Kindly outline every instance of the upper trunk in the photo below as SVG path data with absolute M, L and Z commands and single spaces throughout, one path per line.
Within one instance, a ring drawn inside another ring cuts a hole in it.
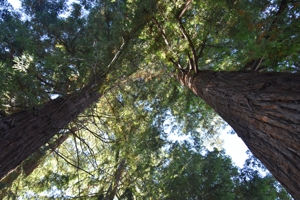
M 1 118 L 0 119 L 0 174 L 0 180 L 12 170 L 14 169 L 24 160 L 30 155 L 35 152 L 51 138 L 74 119 L 85 109 L 89 107 L 91 104 L 99 99 L 100 94 L 96 92 L 91 92 L 86 88 L 79 92 L 76 92 L 64 98 L 59 98 L 51 101 L 39 107 L 39 109 L 22 111 L 22 112 L 14 114 Z
M 233 72 L 225 72 L 201 71 L 195 75 L 190 75 L 185 72 L 180 72 L 178 78 L 182 84 L 189 87 L 193 92 L 204 100 L 231 126 L 242 139 L 251 151 L 267 168 L 273 175 L 287 190 L 295 199 L 300 199 L 300 117 L 299 113 L 300 109 L 300 74 L 283 73 Z

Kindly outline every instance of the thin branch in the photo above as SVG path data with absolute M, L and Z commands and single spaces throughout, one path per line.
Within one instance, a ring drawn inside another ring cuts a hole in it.
M 205 38 L 202 42 L 200 46 L 199 45 L 199 49 L 201 46 L 201 48 L 197 56 L 198 59 L 201 58 L 202 54 L 203 56 L 204 49 L 206 46 L 206 42 L 208 38 L 209 33 L 208 32 Z M 197 51 L 200 49 L 195 50 Z
M 268 67 L 266 66 L 261 66 L 257 68 L 256 71 L 260 72 Z
M 50 147 L 54 153 L 55 153 L 67 163 L 75 168 L 80 170 L 88 174 L 93 177 L 94 177 L 94 175 L 87 171 L 81 168 L 80 167 L 73 164 L 69 161 L 62 155 L 59 153 L 54 149 L 50 146 Z M 49 143 L 48 144 L 49 146 Z
M 191 72 L 193 69 L 193 62 L 194 62 L 189 53 L 188 53 L 187 57 L 188 55 L 188 59 L 189 63 L 188 61 L 189 68 L 189 72 Z M 196 70 L 195 72 L 197 73 Z
M 199 59 L 203 54 L 206 42 L 205 39 L 200 46 L 201 46 L 201 48 L 199 54 L 197 56 Z
M 118 140 L 113 140 L 104 138 L 99 135 L 93 131 L 92 131 L 88 128 L 86 127 L 88 126 L 81 127 L 84 129 L 87 131 L 88 131 L 92 134 L 98 139 L 104 143 L 114 143 L 120 141 Z M 98 127 L 95 123 L 94 125 Z M 104 125 L 106 129 L 108 128 Z
M 153 16 L 152 18 L 161 34 L 165 42 L 168 47 L 170 46 L 170 44 L 167 39 L 166 35 L 164 31 L 160 25 L 157 19 Z
M 36 78 L 40 81 L 46 85 L 47 85 L 54 88 L 56 86 L 53 84 L 48 82 L 40 77 L 41 76 L 35 75 Z
M 153 18 L 152 18 L 158 29 L 164 40 L 165 44 L 169 47 L 170 47 L 170 44 L 168 40 L 165 32 L 158 21 L 154 16 Z M 172 62 L 172 63 L 177 69 L 182 70 L 183 70 L 183 68 L 179 62 L 175 62 L 172 58 L 169 58 L 169 61 Z
M 186 40 L 187 40 L 192 51 L 193 57 L 193 67 L 196 74 L 198 71 L 198 57 L 197 57 L 195 48 L 193 43 L 189 35 L 188 35 L 186 30 L 182 23 L 181 19 L 178 18 L 179 26 L 179 28 L 182 34 Z
M 189 4 L 193 1 L 192 0 L 188 0 L 185 5 L 181 12 L 180 13 L 178 17 L 178 19 L 182 18 L 182 17 L 188 8 Z
M 90 152 L 92 156 L 94 159 L 95 161 L 96 159 L 95 154 L 93 150 L 85 141 L 86 140 L 84 140 L 80 137 L 74 132 L 72 132 L 72 133 L 74 137 L 75 142 L 76 142 L 76 138 L 78 138 L 80 140 L 80 145 L 82 150 L 83 148 L 83 146 L 81 144 L 84 144 Z M 86 155 L 84 151 L 83 150 L 83 154 L 85 154 L 87 158 L 90 162 L 93 166 L 93 162 L 90 160 L 89 156 Z M 96 168 L 95 165 L 94 168 Z
M 77 174 L 76 172 L 78 180 L 80 180 L 78 170 L 79 172 L 78 168 L 80 164 L 79 153 L 78 147 L 77 146 L 77 142 L 75 137 L 73 133 L 73 135 L 75 146 L 76 151 L 77 163 L 77 170 L 76 168 Z M 80 196 L 81 192 L 80 187 L 78 184 L 79 188 L 78 186 L 79 194 Z
M 169 61 L 172 62 L 172 63 L 177 69 L 182 70 L 183 70 L 183 68 L 178 61 L 177 63 L 171 58 L 169 58 Z
M 255 61 L 255 62 L 251 68 L 252 71 L 257 71 L 257 70 L 264 59 L 265 58 L 260 58 L 259 60 Z

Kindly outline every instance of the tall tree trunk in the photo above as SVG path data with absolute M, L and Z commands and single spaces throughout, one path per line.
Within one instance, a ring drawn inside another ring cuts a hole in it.
M 197 74 L 193 75 L 181 71 L 178 75 L 179 82 L 188 87 L 198 96 L 204 100 L 232 127 L 245 143 L 251 151 L 267 168 L 273 175 L 287 190 L 295 199 L 300 199 L 300 74 L 282 73 L 234 72 L 225 72 L 201 71 Z
M 73 93 L 65 98 L 59 98 L 51 101 L 43 105 L 39 106 L 38 110 L 27 110 L 1 118 L 0 119 L 0 180 L 19 165 L 30 155 L 35 152 L 57 133 L 74 119 L 94 102 L 100 98 L 100 94 L 97 92 L 91 92 L 87 87 L 81 91 Z

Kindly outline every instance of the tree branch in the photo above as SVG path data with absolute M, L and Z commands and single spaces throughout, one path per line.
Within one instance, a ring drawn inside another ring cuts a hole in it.
M 183 70 L 183 68 L 178 61 L 177 63 L 171 58 L 169 58 L 169 61 L 172 62 L 172 63 L 177 69 L 182 70 Z
M 188 42 L 189 43 L 189 47 L 191 48 L 193 56 L 193 63 L 192 63 L 195 73 L 199 72 L 198 71 L 198 59 L 194 45 L 191 39 L 187 33 L 185 27 L 184 27 L 182 22 L 181 19 L 178 18 L 179 26 L 179 28 L 181 32 L 184 37 Z
M 50 147 L 55 154 L 56 154 L 61 158 L 67 163 L 75 168 L 83 171 L 91 176 L 95 176 L 94 175 L 87 171 L 82 168 L 80 168 L 80 167 L 75 165 L 69 161 L 63 156 L 50 146 Z M 49 143 L 48 144 L 49 146 Z
M 204 49 L 206 46 L 206 42 L 208 38 L 209 33 L 208 32 L 205 38 L 202 42 L 200 46 L 199 46 L 200 50 L 197 56 L 198 59 L 201 58 L 202 54 L 203 56 Z M 198 51 L 199 49 L 195 50 Z
M 184 7 L 178 16 L 178 19 L 182 18 L 182 17 L 188 8 L 189 4 L 193 1 L 192 0 L 188 0 L 184 6 Z
M 153 16 L 152 18 L 156 25 L 164 40 L 164 41 L 169 48 L 170 44 L 171 43 L 169 43 L 165 33 L 161 26 L 160 25 L 157 19 Z

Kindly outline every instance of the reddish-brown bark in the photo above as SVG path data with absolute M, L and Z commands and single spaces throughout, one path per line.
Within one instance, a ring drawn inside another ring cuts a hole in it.
M 23 111 L 19 113 L 13 114 L 0 119 L 0 180 L 16 167 L 30 155 L 35 152 L 51 138 L 74 119 L 83 111 L 100 98 L 100 94 L 97 92 L 91 92 L 87 89 L 83 89 L 82 91 L 73 93 L 65 98 L 59 98 L 51 101 L 39 107 L 39 109 L 34 111 L 30 110 Z
M 252 152 L 268 169 L 273 175 L 287 190 L 295 199 L 300 199 L 300 74 L 282 73 L 234 72 L 225 72 L 201 71 L 195 75 L 191 75 L 181 71 L 178 76 L 179 81 L 184 85 L 188 87 L 198 96 L 204 100 L 231 126 Z

